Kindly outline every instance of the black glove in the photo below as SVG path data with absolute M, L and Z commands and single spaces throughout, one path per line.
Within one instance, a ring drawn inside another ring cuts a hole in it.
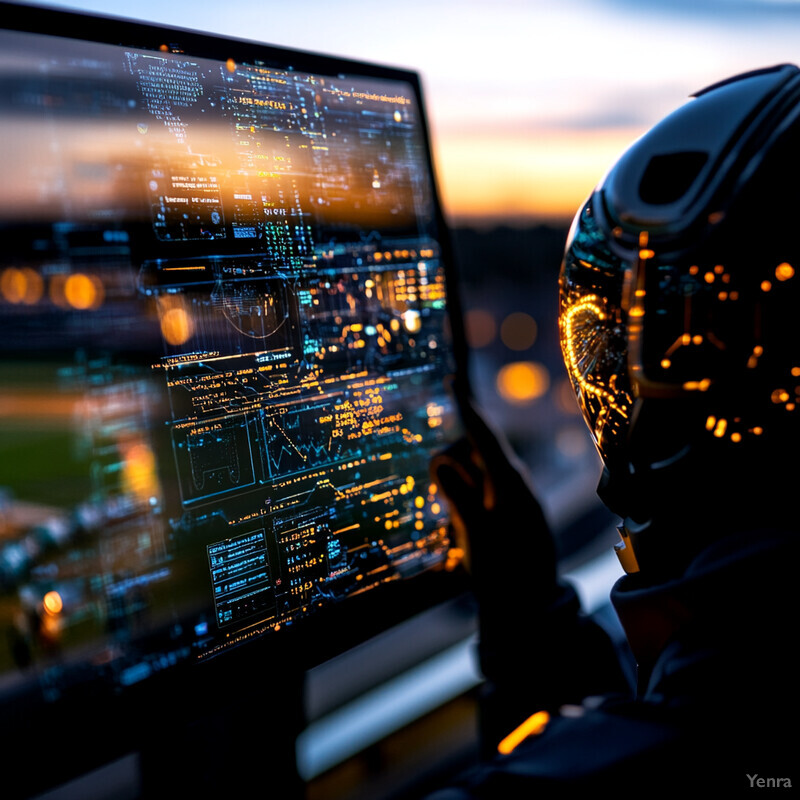
M 562 703 L 578 703 L 587 695 L 628 688 L 612 644 L 602 629 L 581 614 L 579 600 L 572 587 L 558 582 L 555 546 L 541 507 L 529 483 L 525 469 L 512 452 L 507 442 L 497 435 L 471 405 L 461 409 L 468 435 L 431 460 L 432 477 L 449 503 L 454 539 L 465 551 L 465 562 L 471 573 L 479 610 L 481 668 L 486 679 L 482 700 L 481 721 L 482 737 L 487 756 L 504 736 L 536 710 L 556 711 Z
M 521 604 L 528 608 L 551 604 L 557 592 L 555 546 L 541 507 L 530 485 L 526 470 L 504 439 L 494 431 L 471 404 L 463 404 L 462 413 L 467 432 L 466 436 L 432 459 L 431 474 L 449 504 L 455 544 L 464 551 L 465 565 L 473 577 L 474 589 L 484 614 L 506 614 L 518 610 Z

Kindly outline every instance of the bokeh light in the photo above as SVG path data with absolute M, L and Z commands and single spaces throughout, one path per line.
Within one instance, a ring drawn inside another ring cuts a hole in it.
M 528 404 L 541 397 L 548 391 L 550 384 L 549 372 L 544 365 L 530 361 L 519 361 L 504 365 L 498 372 L 496 382 L 498 392 L 503 399 L 512 404 Z
M 102 304 L 104 297 L 103 285 L 96 276 L 80 273 L 76 273 L 67 277 L 63 285 L 63 295 L 68 305 L 77 310 L 89 310 L 98 308 Z
M 776 277 L 779 281 L 785 281 L 790 279 L 794 276 L 795 272 L 794 268 L 788 262 L 784 262 L 779 264 L 775 271 Z
M 502 321 L 500 333 L 503 342 L 510 350 L 521 351 L 530 348 L 535 342 L 538 330 L 536 321 L 528 314 L 524 312 L 512 312 Z
M 410 309 L 403 312 L 402 317 L 404 326 L 409 333 L 417 333 L 421 328 L 421 320 L 420 313 L 416 310 Z
M 188 341 L 192 335 L 194 327 L 191 316 L 187 310 L 180 305 L 176 305 L 165 310 L 162 315 L 161 320 L 161 328 L 163 336 L 168 343 L 175 346 L 181 345 Z
M 40 300 L 44 292 L 44 283 L 39 273 L 27 267 L 23 268 L 9 267 L 0 274 L 0 295 L 8 302 L 12 304 L 20 304 L 33 305 Z
M 470 346 L 474 348 L 480 348 L 488 346 L 495 340 L 497 333 L 497 326 L 494 317 L 490 311 L 479 308 L 475 308 L 466 312 L 464 321 L 467 339 Z
M 151 448 L 145 442 L 137 442 L 123 447 L 122 446 L 123 469 L 123 482 L 125 490 L 140 500 L 146 501 L 157 494 L 158 489 L 156 473 L 156 463 L 155 456 Z
M 51 615 L 58 615 L 63 609 L 63 601 L 61 596 L 57 591 L 53 590 L 46 593 L 43 599 L 43 606 L 46 612 Z

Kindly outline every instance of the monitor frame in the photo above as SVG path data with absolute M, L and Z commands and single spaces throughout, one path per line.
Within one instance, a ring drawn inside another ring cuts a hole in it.
M 6 720 L 0 742 L 7 760 L 24 759 L 29 751 L 37 746 L 44 730 L 67 730 L 77 717 L 94 726 L 83 740 L 64 738 L 60 751 L 49 759 L 49 769 L 30 774 L 19 788 L 20 797 L 58 783 L 140 747 L 151 716 L 173 701 L 187 718 L 173 729 L 179 731 L 198 724 L 206 726 L 201 709 L 193 709 L 190 697 L 213 682 L 250 681 L 256 673 L 271 676 L 271 680 L 287 681 L 287 708 L 302 702 L 302 680 L 294 680 L 305 671 L 438 604 L 468 592 L 469 581 L 463 569 L 437 571 L 382 587 L 378 597 L 374 591 L 322 611 L 277 634 L 261 637 L 206 662 L 183 665 L 118 694 L 109 695 L 88 684 L 78 695 L 52 704 L 42 703 L 40 687 L 33 681 L 27 690 L 6 703 L 2 714 Z M 47 7 L 0 2 L 3 29 L 159 52 L 164 44 L 189 56 L 226 60 L 256 61 L 282 69 L 292 66 L 305 72 L 327 75 L 347 75 L 401 81 L 411 87 L 416 97 L 428 163 L 438 235 L 445 272 L 456 369 L 453 390 L 459 402 L 468 396 L 467 352 L 452 249 L 438 189 L 420 76 L 414 71 L 179 28 L 170 28 L 123 18 L 61 10 Z M 275 664 L 276 651 L 280 652 L 280 665 Z M 303 719 L 298 707 L 296 722 Z

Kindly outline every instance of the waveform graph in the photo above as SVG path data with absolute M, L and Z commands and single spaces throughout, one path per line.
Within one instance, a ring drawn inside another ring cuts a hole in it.
M 280 479 L 320 467 L 326 467 L 358 450 L 347 438 L 346 430 L 350 420 L 341 409 L 342 404 L 328 399 L 317 401 L 305 401 L 264 410 L 261 417 L 262 440 L 264 445 L 264 459 L 267 477 L 273 480 Z
M 254 426 L 246 414 L 237 414 L 197 423 L 184 422 L 172 428 L 172 441 L 183 506 L 210 502 L 252 486 L 256 483 L 257 475 L 253 442 Z

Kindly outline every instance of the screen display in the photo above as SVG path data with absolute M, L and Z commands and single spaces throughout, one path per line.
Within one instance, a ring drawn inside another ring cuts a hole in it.
M 204 54 L 202 37 L 166 36 L 158 47 L 107 43 L 94 27 L 92 40 L 17 30 L 0 30 L 0 238 L 0 628 L 0 694 L 35 680 L 45 701 L 59 699 L 86 679 L 125 689 L 181 664 L 206 660 L 248 640 L 271 638 L 279 649 L 282 631 L 367 594 L 379 599 L 385 587 L 453 568 L 445 508 L 428 476 L 429 456 L 460 434 L 449 386 L 456 362 L 445 270 L 447 261 L 418 87 L 413 74 L 366 68 L 215 39 Z

